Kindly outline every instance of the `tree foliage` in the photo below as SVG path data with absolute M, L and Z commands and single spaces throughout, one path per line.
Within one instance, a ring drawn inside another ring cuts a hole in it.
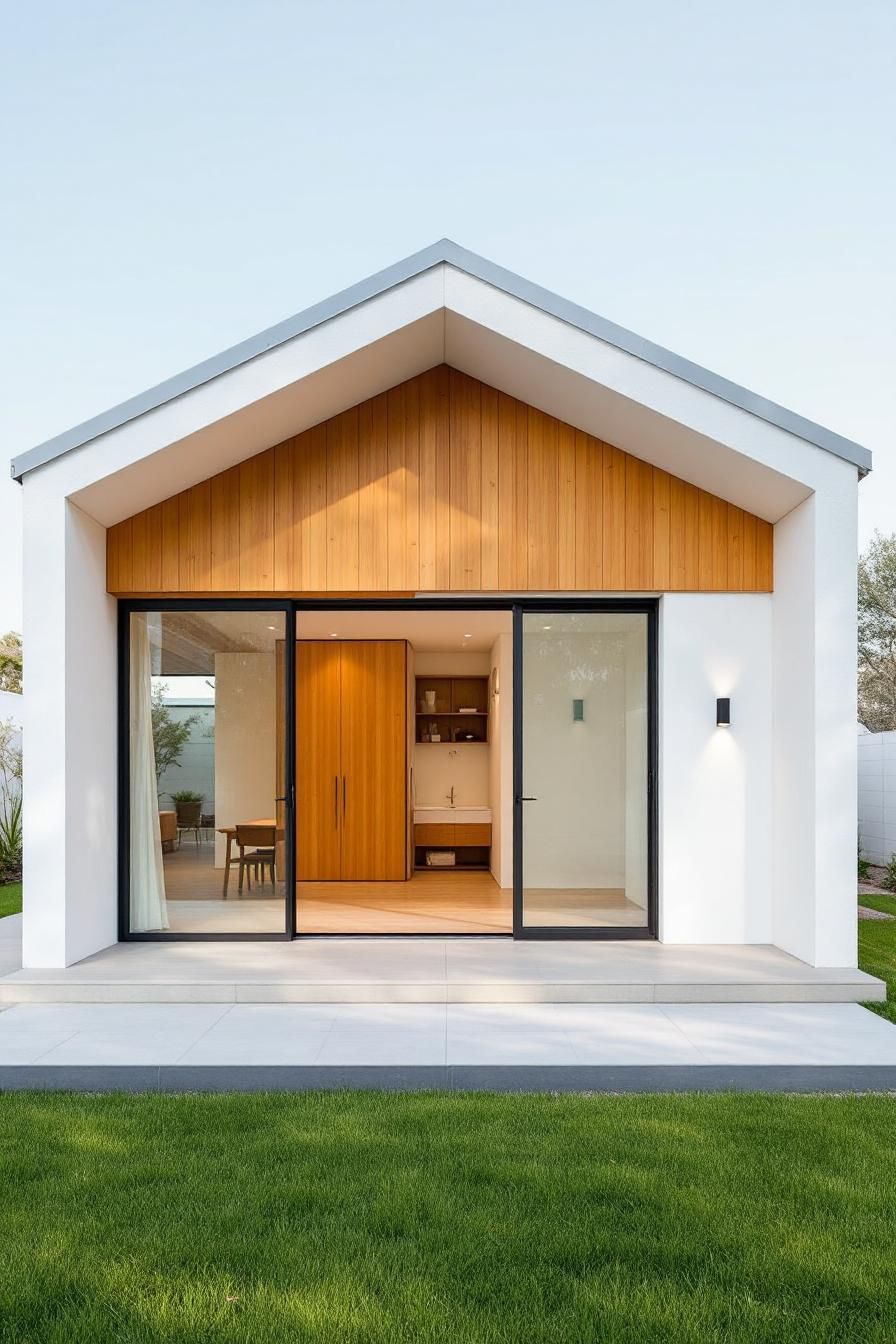
M 877 531 L 859 561 L 858 576 L 858 717 L 865 727 L 874 732 L 896 730 L 896 534 L 884 536 Z
M 160 682 L 153 689 L 151 697 L 151 712 L 156 776 L 158 782 L 167 769 L 180 765 L 180 757 L 194 727 L 199 721 L 199 715 L 194 714 L 180 720 L 175 720 L 172 716 L 170 709 L 164 702 L 164 695 L 168 686 Z
M 23 655 L 22 638 L 17 632 L 9 632 L 0 638 L 0 691 L 22 692 Z

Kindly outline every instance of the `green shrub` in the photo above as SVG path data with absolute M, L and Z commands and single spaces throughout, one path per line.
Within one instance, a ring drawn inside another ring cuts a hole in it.
M 169 795 L 175 804 L 182 803 L 195 803 L 203 801 L 204 795 L 190 790 L 180 790 Z
M 23 837 L 22 824 L 22 795 L 10 793 L 0 796 L 0 883 L 16 881 L 21 877 Z
M 857 870 L 858 880 L 867 880 L 870 875 L 870 865 L 869 861 L 859 856 L 858 861 Z
M 882 885 L 888 890 L 896 892 L 896 854 L 893 854 L 886 868 L 884 876 L 882 880 Z

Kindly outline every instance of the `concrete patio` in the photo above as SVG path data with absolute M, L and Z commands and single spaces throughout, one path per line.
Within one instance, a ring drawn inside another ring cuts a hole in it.
M 482 1088 L 505 1090 L 715 1090 L 723 1088 L 785 1090 L 896 1089 L 896 1028 L 850 1000 L 883 999 L 886 986 L 859 971 L 816 970 L 770 947 L 681 947 L 651 943 L 515 943 L 509 940 L 441 939 L 325 939 L 291 943 L 122 943 L 64 970 L 20 970 L 20 916 L 0 922 L 0 1087 L 151 1090 L 302 1089 L 315 1087 Z
M 0 1086 L 143 1090 L 300 1089 L 325 1087 L 456 1088 L 511 1090 L 795 1090 L 896 1090 L 896 1027 L 857 1005 L 845 1004 L 417 1004 L 65 1004 L 22 1005 L 0 1013 Z
M 860 1002 L 885 999 L 884 983 L 856 969 L 816 969 L 768 945 L 677 945 L 648 942 L 520 942 L 462 937 L 383 939 L 343 938 L 274 942 L 137 942 L 117 944 L 64 970 L 11 970 L 0 979 L 0 1004 L 68 1002 L 295 1003 L 530 1003 Z

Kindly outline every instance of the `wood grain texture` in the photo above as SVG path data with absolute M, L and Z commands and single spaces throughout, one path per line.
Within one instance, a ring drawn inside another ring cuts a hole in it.
M 296 856 L 298 880 L 337 880 L 341 878 L 342 811 L 341 706 L 341 654 L 339 644 L 301 640 L 296 647 Z
M 342 880 L 401 880 L 407 876 L 406 737 L 407 705 L 406 646 L 403 641 L 340 641 L 341 673 L 342 851 Z
M 574 592 L 771 591 L 773 580 L 773 530 L 770 523 L 447 366 L 438 366 L 110 528 L 107 535 L 107 588 L 121 596 L 278 594 L 567 591 Z

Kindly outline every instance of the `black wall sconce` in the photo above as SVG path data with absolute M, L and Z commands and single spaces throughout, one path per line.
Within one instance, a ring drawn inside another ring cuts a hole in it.
M 720 727 L 729 727 L 731 722 L 730 715 L 730 698 L 726 697 L 716 699 L 716 724 Z
M 573 708 L 573 722 L 584 722 L 584 700 L 580 698 L 574 698 L 572 702 Z

